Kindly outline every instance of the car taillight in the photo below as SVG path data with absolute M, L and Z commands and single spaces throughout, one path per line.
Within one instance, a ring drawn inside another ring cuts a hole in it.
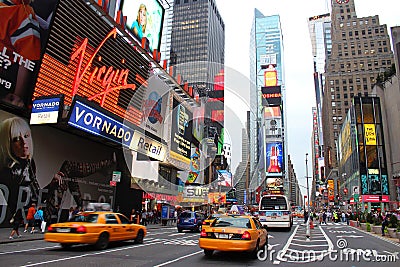
M 86 227 L 84 226 L 79 226 L 76 230 L 77 233 L 86 233 L 87 231 Z
M 260 211 L 259 214 L 259 216 L 265 216 L 266 214 L 266 212 L 264 211 Z
M 205 221 L 204 220 L 202 224 L 204 225 L 208 225 L 209 223 Z
M 194 222 L 195 225 L 197 223 L 197 219 L 195 217 Z
M 251 236 L 249 232 L 247 231 L 245 231 L 242 235 L 241 239 L 246 240 L 250 240 L 251 238 Z
M 54 229 L 50 224 L 50 227 L 49 225 L 47 229 L 48 231 L 49 232 L 53 232 L 54 230 Z
M 200 234 L 200 237 L 207 237 L 207 234 L 205 230 L 203 229 Z

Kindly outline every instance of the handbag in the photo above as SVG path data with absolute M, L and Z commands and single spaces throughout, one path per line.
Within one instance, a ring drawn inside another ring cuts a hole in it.
M 42 233 L 45 232 L 46 226 L 46 221 L 43 220 L 41 223 L 41 229 Z
M 14 224 L 15 218 L 16 213 L 15 212 L 9 222 L 12 224 L 13 222 Z

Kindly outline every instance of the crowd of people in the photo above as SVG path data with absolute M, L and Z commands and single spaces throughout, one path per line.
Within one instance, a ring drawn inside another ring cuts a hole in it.
M 131 218 L 130 216 L 131 221 L 136 223 L 141 224 L 146 226 L 148 224 L 157 224 L 161 222 L 161 212 L 157 210 L 152 210 L 146 211 L 148 210 L 137 211 L 134 209 L 132 209 L 131 214 Z
M 352 216 L 352 210 L 342 211 L 338 209 L 337 210 L 325 209 L 326 210 L 317 211 L 313 211 L 312 210 L 311 215 L 306 211 L 304 211 L 304 223 L 306 223 L 307 222 L 309 215 L 311 220 L 315 220 L 319 222 L 321 224 L 327 224 L 327 222 L 332 222 L 336 223 L 343 222 L 349 224 L 349 221 Z

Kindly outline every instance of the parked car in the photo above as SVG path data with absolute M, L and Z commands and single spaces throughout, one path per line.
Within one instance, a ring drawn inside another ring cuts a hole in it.
M 200 232 L 202 228 L 202 224 L 205 219 L 205 214 L 202 213 L 197 211 L 184 211 L 179 214 L 178 219 L 177 226 L 178 232 L 182 232 L 184 230 L 196 231 Z

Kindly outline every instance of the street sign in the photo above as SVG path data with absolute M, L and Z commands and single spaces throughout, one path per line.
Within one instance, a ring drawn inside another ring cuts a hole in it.
M 113 171 L 112 180 L 112 181 L 116 182 L 120 182 L 121 176 L 121 172 L 119 171 Z

